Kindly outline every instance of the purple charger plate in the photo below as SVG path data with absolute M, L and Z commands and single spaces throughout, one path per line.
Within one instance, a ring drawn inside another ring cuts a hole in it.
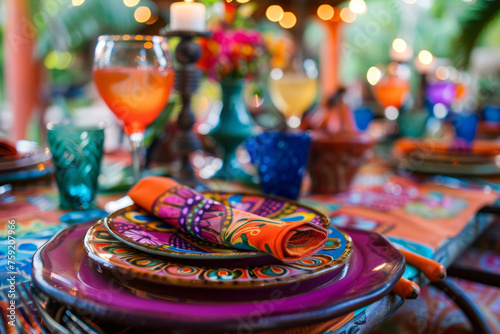
M 376 233 L 347 228 L 345 230 L 353 239 L 353 253 L 349 262 L 344 270 L 338 277 L 311 290 L 296 293 L 292 297 L 278 288 L 270 291 L 268 299 L 231 302 L 226 301 L 188 300 L 176 297 L 160 299 L 141 292 L 137 294 L 103 275 L 94 269 L 89 262 L 83 247 L 83 237 L 92 224 L 86 223 L 72 226 L 58 233 L 35 253 L 32 264 L 33 268 L 32 272 L 33 282 L 36 287 L 58 302 L 68 305 L 88 316 L 103 320 L 143 327 L 173 330 L 178 329 L 233 330 L 259 330 L 292 327 L 330 319 L 366 306 L 387 295 L 396 284 L 404 272 L 405 264 L 403 256 L 383 237 Z M 298 285 L 295 291 L 301 291 Z

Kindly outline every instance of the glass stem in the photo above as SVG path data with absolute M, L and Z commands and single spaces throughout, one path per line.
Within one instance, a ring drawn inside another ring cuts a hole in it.
M 139 133 L 134 133 L 130 135 L 131 148 L 132 154 L 132 173 L 134 184 L 140 180 L 141 176 L 141 152 L 143 147 L 144 137 L 143 133 L 137 132 Z

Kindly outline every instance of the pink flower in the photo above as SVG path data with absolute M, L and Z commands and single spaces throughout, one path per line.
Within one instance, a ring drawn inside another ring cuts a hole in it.
M 243 77 L 254 74 L 258 67 L 258 63 L 261 59 L 265 52 L 264 40 L 259 32 L 254 30 L 247 30 L 239 28 L 235 30 L 215 30 L 211 38 L 204 40 L 200 43 L 202 47 L 202 56 L 198 64 L 200 68 L 206 71 L 209 76 L 217 76 L 217 73 L 220 77 L 229 76 L 236 78 Z

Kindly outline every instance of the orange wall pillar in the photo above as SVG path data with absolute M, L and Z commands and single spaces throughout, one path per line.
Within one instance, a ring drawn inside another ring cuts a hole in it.
M 40 89 L 40 85 L 41 63 L 34 60 L 34 51 L 36 40 L 36 34 L 37 30 L 32 22 L 27 0 L 6 0 L 6 21 L 4 35 L 4 45 L 5 59 L 4 64 L 6 95 L 13 114 L 13 123 L 11 129 L 11 139 L 17 140 L 26 138 L 26 132 L 30 117 L 33 111 L 38 105 Z
M 339 87 L 339 66 L 341 35 L 342 22 L 337 11 L 336 10 L 334 17 L 330 20 L 326 21 L 322 21 L 325 29 L 325 35 L 324 42 L 320 51 L 320 73 L 321 95 L 323 101 L 336 92 Z

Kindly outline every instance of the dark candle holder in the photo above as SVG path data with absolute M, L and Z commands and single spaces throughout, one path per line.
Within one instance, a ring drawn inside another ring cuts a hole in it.
M 175 51 L 175 58 L 181 66 L 176 69 L 175 85 L 175 89 L 180 92 L 182 103 L 182 108 L 178 116 L 177 123 L 179 133 L 175 141 L 175 150 L 180 159 L 180 169 L 176 176 L 177 180 L 181 183 L 194 188 L 199 188 L 203 186 L 195 176 L 189 158 L 190 154 L 202 147 L 197 136 L 192 132 L 192 128 L 195 122 L 195 118 L 191 109 L 191 97 L 198 88 L 202 73 L 194 64 L 200 59 L 201 53 L 200 46 L 193 39 L 197 37 L 210 37 L 212 32 L 176 31 L 168 31 L 164 34 L 168 37 L 179 37 L 182 38 Z

